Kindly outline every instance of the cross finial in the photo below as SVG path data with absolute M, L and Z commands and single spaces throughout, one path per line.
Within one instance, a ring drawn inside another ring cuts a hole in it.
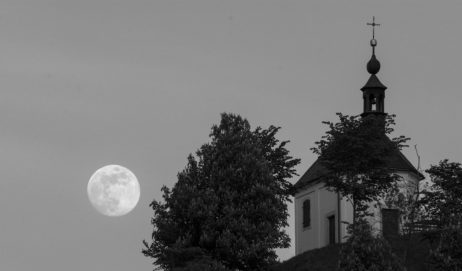
M 380 26 L 380 24 L 375 23 L 375 16 L 373 16 L 373 20 L 372 23 L 368 23 L 366 24 L 372 26 L 372 31 L 373 29 L 372 33 L 373 35 L 372 39 L 375 39 L 375 26 Z

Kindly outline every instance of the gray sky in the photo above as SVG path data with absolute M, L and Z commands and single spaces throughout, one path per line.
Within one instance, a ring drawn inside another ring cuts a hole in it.
M 186 156 L 207 142 L 211 124 L 218 123 L 220 112 L 234 112 L 246 117 L 252 124 L 266 127 L 271 124 L 283 126 L 278 138 L 292 140 L 288 146 L 293 156 L 303 159 L 297 171 L 302 174 L 316 158 L 309 150 L 324 132 L 323 120 L 335 120 L 335 112 L 358 115 L 362 109 L 361 88 L 369 78 L 365 66 L 371 54 L 369 43 L 372 31 L 366 24 L 374 14 L 380 26 L 375 33 L 378 41 L 377 56 L 383 66 L 378 77 L 387 86 L 385 106 L 387 112 L 397 114 L 397 135 L 403 134 L 412 138 L 411 144 L 418 144 L 423 169 L 445 158 L 462 162 L 461 128 L 462 92 L 460 81 L 462 73 L 462 16 L 462 1 L 341 1 L 197 0 L 191 1 L 29 0 L 1 0 L 0 5 L 0 162 L 0 270 L 112 270 L 152 270 L 152 260 L 141 255 L 142 240 L 150 237 L 152 212 L 148 206 L 153 198 L 160 199 L 161 185 L 173 186 L 176 175 L 186 164 Z M 141 198 L 137 207 L 128 215 L 116 218 L 102 216 L 93 209 L 86 196 L 87 182 L 93 172 L 105 164 L 118 164 L 128 167 L 137 175 L 141 185 Z M 285 260 L 294 254 L 294 246 L 278 253 Z M 413 163 L 417 161 L 414 151 L 410 149 L 404 152 Z M 293 236 L 293 216 L 288 233 Z

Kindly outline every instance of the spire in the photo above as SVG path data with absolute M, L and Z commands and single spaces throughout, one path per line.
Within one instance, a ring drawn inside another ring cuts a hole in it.
M 377 45 L 377 41 L 375 38 L 375 27 L 381 25 L 375 23 L 375 16 L 373 16 L 373 21 L 372 23 L 368 23 L 366 24 L 372 26 L 372 38 L 370 42 L 370 44 L 372 48 L 372 54 L 371 58 L 367 64 L 367 69 L 370 74 L 377 74 L 380 69 L 380 63 L 377 59 L 375 55 L 375 48 Z
M 377 45 L 377 41 L 375 39 L 375 26 L 380 26 L 380 24 L 376 24 L 375 21 L 375 16 L 373 16 L 373 21 L 372 23 L 368 23 L 366 24 L 372 26 L 372 38 L 370 42 L 370 43 L 372 47 L 372 50 L 374 56 L 375 54 L 375 46 Z
M 368 23 L 366 24 L 372 26 L 372 39 L 370 40 L 370 44 L 372 48 L 372 55 L 370 59 L 367 64 L 367 71 L 371 74 L 369 79 L 365 85 L 360 89 L 363 91 L 364 109 L 363 113 L 361 114 L 363 117 L 371 114 L 378 115 L 385 115 L 384 108 L 384 92 L 387 87 L 382 84 L 376 75 L 379 71 L 381 66 L 375 55 L 375 48 L 377 45 L 377 41 L 375 38 L 375 27 L 381 25 L 376 23 L 375 22 L 375 17 L 373 17 L 372 23 Z

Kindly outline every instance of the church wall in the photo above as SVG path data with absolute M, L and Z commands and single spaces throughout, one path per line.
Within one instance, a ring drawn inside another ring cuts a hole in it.
M 397 172 L 403 179 L 403 180 L 400 184 L 400 190 L 403 191 L 407 191 L 411 193 L 417 192 L 416 191 L 419 185 L 419 179 L 417 175 L 413 173 L 409 172 L 399 171 L 401 172 Z
M 328 233 L 328 222 L 327 217 L 331 215 L 335 215 L 336 221 L 336 231 L 335 229 L 336 240 L 339 240 L 338 233 L 338 200 L 337 193 L 333 192 L 327 190 L 321 182 L 308 187 L 303 190 L 298 192 L 295 196 L 295 251 L 297 255 L 309 250 L 326 246 L 329 242 Z M 373 228 L 373 232 L 377 234 L 382 234 L 382 216 L 381 208 L 389 208 L 392 206 L 387 206 L 383 200 L 377 202 L 371 203 L 370 211 L 374 212 L 374 216 L 368 219 Z M 400 192 L 405 194 L 414 192 L 419 182 L 418 176 L 413 173 L 404 171 L 397 172 L 403 178 L 399 185 Z M 340 206 L 340 220 L 351 223 L 353 220 L 353 207 L 350 201 L 346 198 L 342 198 Z M 310 227 L 303 228 L 303 202 L 308 199 L 311 201 L 311 223 Z M 340 241 L 345 242 L 348 236 L 347 229 L 348 224 L 340 223 Z M 377 208 L 373 205 L 377 204 Z
M 337 194 L 326 189 L 322 183 L 317 183 L 301 191 L 295 195 L 295 233 L 296 253 L 297 255 L 305 251 L 326 246 L 329 242 L 328 229 L 328 217 L 331 215 L 335 215 L 335 222 L 336 227 L 335 231 L 336 239 L 338 239 L 338 230 L 337 219 L 338 215 L 337 208 Z M 303 202 L 309 198 L 311 202 L 311 226 L 303 228 Z
M 338 205 L 338 198 L 337 193 L 330 191 L 323 187 L 318 190 L 320 195 L 320 214 L 319 218 L 320 228 L 319 235 L 320 233 L 320 246 L 318 247 L 323 247 L 329 244 L 328 217 L 335 214 L 335 240 L 338 240 L 338 211 L 337 213 Z
M 317 231 L 318 231 L 318 226 L 316 222 L 316 218 L 319 212 L 318 207 L 318 194 L 317 192 L 319 184 L 307 188 L 300 192 L 295 195 L 295 233 L 296 255 L 308 250 L 318 247 L 319 243 Z M 304 228 L 303 225 L 303 202 L 308 199 L 311 201 L 311 223 L 310 227 Z
M 377 235 L 381 235 L 383 230 L 382 212 L 381 208 L 397 208 L 397 206 L 388 206 L 383 199 L 382 199 L 377 202 L 371 202 L 369 206 L 369 212 L 373 213 L 373 215 L 367 219 L 369 223 L 372 227 L 372 232 Z M 419 184 L 419 180 L 418 176 L 413 173 L 406 171 L 398 171 L 394 173 L 401 175 L 402 179 L 398 184 L 399 192 L 407 197 L 409 195 L 411 195 L 416 192 L 416 190 Z M 342 236 L 347 236 L 346 226 L 342 228 Z M 350 222 L 352 221 L 353 211 L 352 204 L 350 211 L 351 217 Z M 401 224 L 405 222 L 404 216 L 401 219 Z M 344 208 L 344 204 L 342 204 L 343 209 Z M 402 224 L 399 228 L 401 229 Z
M 403 178 L 398 184 L 399 192 L 406 197 L 413 195 L 416 191 L 419 184 L 419 178 L 416 174 L 406 171 L 399 171 L 395 172 Z M 373 212 L 374 216 L 368 220 L 373 228 L 373 232 L 377 234 L 382 233 L 382 215 L 381 208 L 397 208 L 397 206 L 388 206 L 383 199 L 378 202 L 378 206 L 374 207 L 372 202 L 369 210 Z M 402 217 L 401 223 L 405 223 L 405 217 Z M 410 211 L 405 209 L 404 209 L 403 212 Z M 400 206 L 405 208 L 408 206 Z
M 343 197 L 341 201 L 341 222 L 346 222 L 351 223 L 353 222 L 353 206 L 349 199 Z M 346 242 L 347 240 L 348 234 L 347 230 L 348 224 L 342 223 L 341 223 L 340 228 L 341 228 L 340 232 L 341 236 L 340 241 L 342 242 Z

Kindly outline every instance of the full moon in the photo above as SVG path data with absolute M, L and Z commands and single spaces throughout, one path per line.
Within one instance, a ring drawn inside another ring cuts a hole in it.
M 108 165 L 99 169 L 91 176 L 87 187 L 87 191 L 90 202 L 96 210 L 102 214 L 109 216 L 122 216 L 134 209 L 138 202 L 140 197 L 140 185 L 135 175 L 128 169 L 119 165 Z

